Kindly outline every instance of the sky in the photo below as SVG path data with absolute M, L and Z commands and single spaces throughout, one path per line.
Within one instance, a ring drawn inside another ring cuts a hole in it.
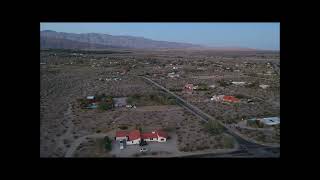
M 40 30 L 51 30 L 59 32 L 78 33 L 101 33 L 113 35 L 125 35 L 142 37 L 154 40 L 158 40 L 176 42 L 181 42 L 197 44 L 212 47 L 240 47 L 260 49 L 271 50 L 280 50 L 280 23 L 40 23 Z

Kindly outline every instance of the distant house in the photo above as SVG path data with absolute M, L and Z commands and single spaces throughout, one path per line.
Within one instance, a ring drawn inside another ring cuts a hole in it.
M 119 98 L 113 98 L 114 106 L 115 107 L 126 107 L 127 103 L 127 98 L 126 97 L 123 97 Z
M 193 88 L 193 84 L 186 84 L 185 86 L 185 90 L 186 89 L 192 90 Z
M 278 117 L 269 117 L 267 118 L 254 118 L 246 120 L 249 122 L 252 121 L 250 122 L 256 121 L 265 125 L 269 126 L 273 126 L 279 124 L 280 124 L 280 118 Z
M 262 84 L 258 86 L 261 87 L 263 89 L 265 89 L 269 87 L 269 85 Z
M 239 102 L 240 100 L 239 99 L 234 97 L 235 96 L 223 96 L 223 101 L 228 102 Z
M 195 86 L 193 86 L 193 90 L 195 90 L 199 88 L 199 86 L 197 85 Z
M 271 126 L 275 125 L 280 124 L 280 118 L 278 117 L 270 117 L 268 118 L 263 118 L 260 120 L 263 124 Z
M 141 141 L 141 135 L 139 130 L 135 130 L 128 133 L 128 139 L 126 140 L 128 145 L 133 144 L 139 144 Z
M 116 138 L 114 138 L 118 141 L 122 140 L 126 140 L 130 137 L 128 137 L 128 132 L 126 131 L 117 131 L 116 134 Z
M 97 102 L 96 101 L 96 100 L 95 96 L 87 96 L 86 99 L 91 103 Z
M 163 131 L 157 130 L 159 131 L 155 131 L 143 133 L 141 134 L 141 138 L 146 141 L 150 141 L 165 142 L 168 136 L 167 133 L 166 133 Z
M 188 93 L 192 93 L 193 92 L 193 88 L 194 88 L 193 84 L 186 84 L 184 87 L 184 91 Z
M 211 100 L 214 101 L 222 101 L 224 96 L 225 95 L 217 95 L 219 96 L 214 95 L 216 96 L 212 96 Z
M 239 99 L 234 97 L 234 96 L 219 95 L 215 96 L 212 96 L 211 100 L 213 101 L 217 101 L 220 102 L 218 101 L 231 102 L 237 102 L 241 101 Z
M 138 130 L 134 130 L 132 131 L 118 131 L 117 130 L 115 139 L 118 141 L 125 140 L 128 145 L 138 144 L 143 140 L 147 141 L 166 142 L 168 136 L 166 132 L 160 130 L 156 130 L 156 131 L 142 133 Z
M 244 82 L 232 82 L 232 84 L 239 85 L 244 85 L 246 83 Z

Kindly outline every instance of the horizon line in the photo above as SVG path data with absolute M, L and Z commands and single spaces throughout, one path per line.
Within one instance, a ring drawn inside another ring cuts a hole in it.
M 149 38 L 139 36 L 127 35 L 115 35 L 107 33 L 88 32 L 84 33 L 68 32 L 57 31 L 48 29 L 42 30 L 40 28 L 40 32 L 46 31 L 50 31 L 58 33 L 62 33 L 79 34 L 99 34 L 115 36 L 119 37 L 120 36 L 140 38 L 146 39 L 154 41 L 159 41 L 175 43 L 182 43 L 195 45 L 200 46 L 205 46 L 201 48 L 207 48 L 220 49 L 227 48 L 232 49 L 234 48 L 255 50 L 256 51 L 280 51 L 280 49 L 265 49 L 255 48 L 240 46 L 234 46 L 230 45 L 230 46 L 209 45 L 199 44 L 187 42 L 167 41 L 169 40 L 157 40 Z

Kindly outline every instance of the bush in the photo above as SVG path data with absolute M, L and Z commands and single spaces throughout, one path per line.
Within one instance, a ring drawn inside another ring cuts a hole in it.
M 210 134 L 215 135 L 221 134 L 223 131 L 223 126 L 218 123 L 218 122 L 213 120 L 209 120 L 209 121 L 206 125 L 205 123 L 205 128 Z
M 100 102 L 98 106 L 99 109 L 102 110 L 107 110 L 112 109 L 113 106 L 112 103 L 108 102 Z
M 127 99 L 127 103 L 130 104 L 137 104 L 135 103 L 141 99 L 141 96 L 138 94 L 134 94 L 134 95 L 128 97 Z
M 80 107 L 83 108 L 89 105 L 91 103 L 86 99 L 78 99 L 79 104 L 80 102 Z
M 108 151 L 110 151 L 112 148 L 112 140 L 107 136 L 106 135 L 103 141 L 105 145 L 105 149 Z
M 171 132 L 175 130 L 175 129 L 179 127 L 175 127 L 169 126 L 170 127 L 166 127 L 162 129 L 167 132 Z
M 236 98 L 243 99 L 248 98 L 248 96 L 241 94 L 236 94 L 234 95 Z
M 217 83 L 222 87 L 226 87 L 230 85 L 230 83 L 227 83 L 229 82 L 222 80 L 217 81 Z
M 118 127 L 122 130 L 125 130 L 129 128 L 125 125 L 121 125 Z
M 233 148 L 234 146 L 234 139 L 232 137 L 225 135 L 223 138 L 224 149 L 225 148 Z
M 204 91 L 205 91 L 209 89 L 209 88 L 207 84 L 201 83 L 202 84 L 198 84 L 198 88 L 195 90 Z

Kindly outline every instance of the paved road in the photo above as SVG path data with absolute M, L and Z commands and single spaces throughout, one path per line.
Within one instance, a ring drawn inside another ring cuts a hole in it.
M 198 108 L 192 105 L 186 101 L 170 91 L 152 80 L 146 77 L 140 76 L 141 77 L 162 90 L 166 92 L 172 96 L 176 98 L 178 104 L 197 115 L 202 120 L 206 122 L 210 120 L 214 120 L 221 124 L 223 126 L 227 133 L 234 137 L 238 142 L 240 146 L 240 151 L 244 151 L 248 154 L 246 155 L 252 156 L 251 154 L 256 157 L 259 156 L 265 156 L 265 154 L 272 155 L 275 153 L 267 153 L 260 150 L 271 151 L 268 149 L 272 148 L 279 149 L 280 151 L 280 146 L 267 146 L 259 144 L 256 143 L 248 139 L 243 138 L 243 137 L 232 129 L 224 124 L 220 121 L 217 121 L 216 119 L 209 115 L 204 112 Z

